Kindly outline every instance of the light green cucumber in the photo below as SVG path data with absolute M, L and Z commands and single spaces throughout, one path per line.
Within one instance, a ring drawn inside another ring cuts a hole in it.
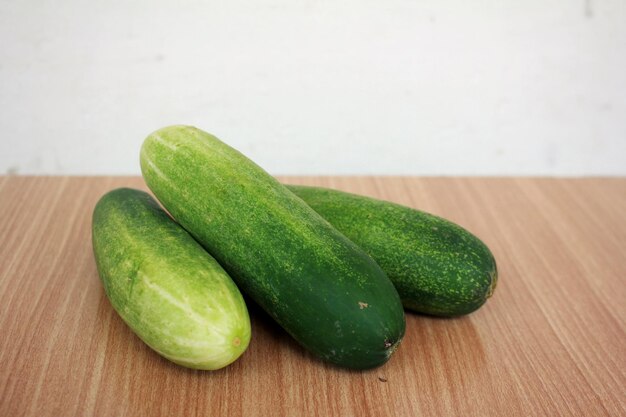
M 93 248 L 100 277 L 112 306 L 133 331 L 149 346 L 165 358 L 185 367 L 208 370 L 219 369 L 235 361 L 247 348 L 251 333 L 249 317 L 242 295 L 232 280 L 217 262 L 181 227 L 163 211 L 152 197 L 143 191 L 121 188 L 105 194 L 95 206 L 92 226 Z
M 196 128 L 185 126 L 172 126 L 157 131 L 147 137 L 141 149 L 141 165 L 144 179 L 155 195 L 178 222 L 194 236 L 220 263 L 236 281 L 240 289 L 252 298 L 290 334 L 313 354 L 339 366 L 362 369 L 378 366 L 386 362 L 404 335 L 405 323 L 402 305 L 397 292 L 383 271 L 366 253 L 334 228 L 299 198 L 253 162 L 215 137 Z
M 406 308 L 417 312 L 440 316 L 457 316 L 475 311 L 493 294 L 497 280 L 497 269 L 493 255 L 486 245 L 474 235 L 461 227 L 445 219 L 415 209 L 384 201 L 321 187 L 289 186 L 290 190 L 301 198 L 335 227 L 367 252 L 385 271 L 396 287 Z

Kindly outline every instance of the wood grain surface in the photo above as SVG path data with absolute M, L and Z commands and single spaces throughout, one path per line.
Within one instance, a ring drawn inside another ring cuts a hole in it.
M 626 416 L 626 179 L 502 179 L 330 177 L 282 178 L 285 182 L 328 186 L 398 202 L 449 218 L 478 235 L 493 251 L 499 266 L 499 283 L 493 298 L 479 311 L 459 319 L 439 319 L 408 313 L 406 337 L 395 354 L 385 366 L 365 372 L 346 371 L 321 363 L 298 346 L 257 307 L 250 306 L 254 336 L 247 352 L 233 365 L 217 372 L 193 371 L 171 364 L 146 347 L 126 326 L 111 307 L 99 281 L 92 252 L 90 226 L 93 207 L 103 193 L 121 185 L 146 189 L 141 178 L 23 177 L 0 177 L 0 416 L 306 416 L 616 416 Z

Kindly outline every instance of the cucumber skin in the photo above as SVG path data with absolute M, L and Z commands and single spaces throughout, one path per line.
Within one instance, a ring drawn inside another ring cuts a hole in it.
M 342 367 L 364 369 L 381 365 L 387 361 L 404 335 L 405 321 L 402 305 L 396 290 L 385 274 L 373 260 L 275 179 L 247 158 L 212 135 L 192 127 L 172 126 L 153 133 L 144 142 L 141 152 L 141 165 L 144 179 L 155 195 L 178 222 L 184 227 L 213 255 L 235 280 L 241 290 L 253 299 L 296 340 L 316 356 Z
M 288 185 L 289 189 L 302 199 L 336 228 L 368 253 L 382 268 L 394 284 L 399 293 L 405 308 L 430 315 L 450 317 L 471 313 L 481 307 L 492 294 L 497 283 L 497 269 L 494 257 L 486 245 L 475 236 L 459 226 L 442 218 L 414 209 L 389 202 L 330 189 L 318 187 Z
M 131 329 L 149 346 L 162 356 L 177 364 L 194 369 L 212 370 L 221 368 L 235 361 L 246 349 L 250 341 L 251 331 L 247 309 L 241 294 L 232 280 L 216 261 L 181 227 L 166 214 L 152 197 L 143 191 L 123 188 L 111 191 L 103 196 L 94 209 L 92 226 L 93 248 L 100 277 L 111 304 Z

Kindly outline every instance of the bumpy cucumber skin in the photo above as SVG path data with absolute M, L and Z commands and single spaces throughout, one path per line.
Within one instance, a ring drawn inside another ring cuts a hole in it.
M 406 308 L 414 311 L 431 315 L 449 317 L 467 314 L 481 307 L 494 291 L 497 280 L 497 270 L 495 260 L 487 246 L 474 235 L 457 225 L 442 218 L 417 210 L 389 202 L 326 188 L 291 185 L 287 187 L 350 239 L 366 251 L 383 269 L 394 284 Z
M 251 334 L 250 320 L 243 297 L 232 280 L 217 262 L 180 226 L 169 217 L 152 197 L 143 191 L 121 188 L 105 194 L 94 208 L 92 228 L 93 247 L 99 274 L 106 293 L 113 307 L 133 331 L 149 346 L 165 358 L 185 367 L 207 370 L 219 369 L 235 361 L 247 348 Z
M 275 179 L 247 158 L 212 135 L 192 127 L 172 126 L 153 133 L 144 142 L 141 152 L 141 165 L 144 179 L 155 195 L 178 222 L 189 231 L 213 255 L 235 280 L 241 290 L 250 296 L 302 345 L 317 356 L 339 366 L 360 369 L 370 368 L 384 364 L 404 336 L 405 322 L 402 305 L 396 290 L 380 267 L 366 254 Z

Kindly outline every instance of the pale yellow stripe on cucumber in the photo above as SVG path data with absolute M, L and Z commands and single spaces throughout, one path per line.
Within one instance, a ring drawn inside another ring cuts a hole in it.
M 186 304 L 181 302 L 170 293 L 163 288 L 148 279 L 145 274 L 142 274 L 142 283 L 147 287 L 156 293 L 165 301 L 182 311 L 193 321 L 207 329 L 212 333 L 214 333 L 226 338 L 227 334 L 218 330 L 218 328 L 210 323 L 203 317 L 193 310 Z M 219 309 L 223 316 L 225 316 L 225 312 L 223 310 Z M 211 310 L 208 306 L 207 309 Z
M 145 156 L 144 160 L 145 160 L 151 170 L 160 177 L 165 179 L 167 178 L 165 174 L 156 166 L 150 157 L 146 156 Z
M 176 151 L 177 147 L 177 146 L 167 142 L 168 141 L 163 140 L 162 135 L 161 137 L 160 133 L 155 132 L 150 135 L 157 142 L 164 146 L 173 151 Z

